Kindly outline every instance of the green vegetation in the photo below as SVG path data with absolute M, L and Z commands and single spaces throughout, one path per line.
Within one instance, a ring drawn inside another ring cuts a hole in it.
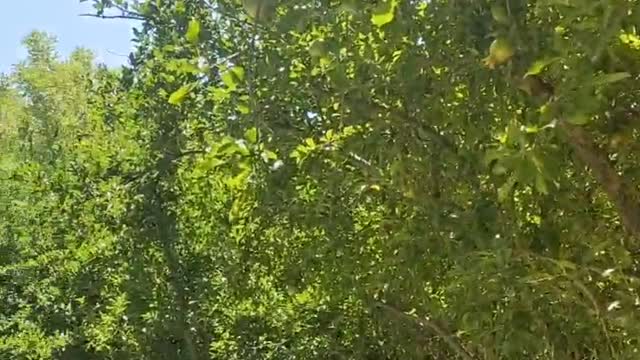
M 378 359 L 571 359 L 640 359 L 640 133 L 640 36 L 640 2 L 636 0 L 390 0 L 386 1 L 220 0 L 94 0 L 97 18 L 126 17 L 138 22 L 129 66 L 116 70 L 95 66 L 90 52 L 81 49 L 62 61 L 55 53 L 55 40 L 36 31 L 25 40 L 28 57 L 0 82 L 0 359 Z

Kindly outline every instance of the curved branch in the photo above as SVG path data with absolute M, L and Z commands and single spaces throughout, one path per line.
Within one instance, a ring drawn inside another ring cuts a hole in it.
M 640 200 L 637 192 L 632 185 L 626 183 L 624 179 L 611 164 L 605 151 L 600 148 L 592 139 L 592 138 L 582 127 L 570 124 L 566 121 L 558 121 L 558 126 L 565 134 L 569 143 L 573 148 L 582 162 L 590 168 L 594 176 L 610 199 L 615 205 L 624 226 L 629 233 L 637 239 L 640 239 Z
M 422 328 L 428 328 L 439 336 L 442 340 L 446 342 L 448 346 L 464 360 L 476 360 L 455 338 L 454 336 L 450 334 L 434 322 L 427 318 L 420 318 L 409 315 L 394 307 L 381 302 L 375 302 L 377 306 L 386 310 L 395 316 L 402 319 L 410 321 L 417 324 Z

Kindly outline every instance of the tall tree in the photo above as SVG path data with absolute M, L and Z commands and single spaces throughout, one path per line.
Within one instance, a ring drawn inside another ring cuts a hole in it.
M 635 28 L 640 8 L 638 1 L 380 1 L 366 4 L 353 1 L 190 0 L 94 1 L 97 17 L 139 20 L 133 39 L 138 46 L 126 68 L 119 72 L 92 68 L 80 52 L 67 63 L 52 59 L 46 67 L 28 61 L 11 76 L 0 103 L 20 109 L 30 124 L 43 124 L 31 149 L 19 150 L 5 140 L 2 144 L 19 161 L 1 172 L 8 189 L 0 199 L 3 221 L 1 246 L 10 256 L 0 257 L 1 295 L 10 301 L 0 315 L 0 355 L 12 358 L 259 359 L 319 358 L 392 359 L 635 359 L 638 351 L 638 206 L 637 109 L 640 39 Z M 36 80 L 57 78 L 87 79 L 85 89 L 58 80 L 51 94 Z M 32 52 L 53 54 L 42 42 Z M 62 96 L 77 90 L 80 102 Z

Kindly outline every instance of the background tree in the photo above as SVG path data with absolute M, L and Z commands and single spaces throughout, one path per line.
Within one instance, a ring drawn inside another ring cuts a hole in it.
M 141 20 L 133 36 L 138 46 L 121 72 L 96 68 L 82 51 L 66 62 L 58 61 L 45 34 L 30 36 L 30 58 L 3 82 L 1 102 L 28 131 L 8 131 L 1 143 L 14 160 L 3 166 L 2 233 L 1 294 L 10 301 L 0 314 L 0 354 L 9 358 L 200 359 L 399 359 L 635 359 L 638 349 L 638 211 L 637 107 L 640 43 L 636 30 L 640 5 L 637 1 L 382 1 L 369 4 L 346 1 L 209 1 L 199 0 L 127 1 L 95 0 L 96 17 Z M 27 140 L 28 148 L 14 146 Z

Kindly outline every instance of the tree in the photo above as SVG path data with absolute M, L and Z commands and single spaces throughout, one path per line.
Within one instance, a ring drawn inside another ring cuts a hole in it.
M 141 20 L 134 39 L 138 46 L 128 67 L 119 72 L 91 69 L 86 94 L 88 122 L 70 121 L 75 130 L 91 129 L 89 138 L 55 137 L 52 142 L 64 145 L 51 162 L 28 157 L 7 177 L 24 176 L 30 181 L 7 179 L 23 204 L 2 197 L 3 244 L 14 257 L 2 259 L 3 293 L 12 301 L 0 320 L 7 324 L 0 349 L 13 357 L 52 358 L 249 359 L 326 358 L 387 359 L 634 359 L 638 350 L 638 216 L 637 102 L 640 41 L 635 29 L 640 5 L 637 1 L 566 2 L 550 1 L 390 1 L 368 4 L 346 1 L 215 1 L 187 0 L 134 2 L 95 0 L 96 16 Z M 35 119 L 61 119 L 55 104 L 48 102 Z M 64 321 L 53 317 L 58 308 L 69 312 Z M 41 173 L 51 180 L 41 189 Z M 59 214 L 55 221 L 42 214 Z

